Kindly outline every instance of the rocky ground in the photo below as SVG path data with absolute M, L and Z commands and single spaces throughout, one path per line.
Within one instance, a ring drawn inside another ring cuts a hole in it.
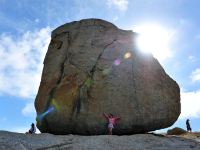
M 191 132 L 193 133 L 188 133 L 181 135 L 181 137 L 194 140 L 200 143 L 200 132 Z
M 16 150 L 58 150 L 56 149 L 63 150 L 200 150 L 200 133 L 187 133 L 183 135 L 178 136 L 151 134 L 138 134 L 127 136 L 129 135 L 119 136 L 114 135 L 110 136 L 109 135 L 93 136 L 87 136 L 69 135 L 61 136 L 63 135 L 42 134 L 28 135 L 20 133 L 15 133 L 4 131 L 0 131 L 0 150 L 7 150 L 5 149 L 11 150 L 15 149 Z

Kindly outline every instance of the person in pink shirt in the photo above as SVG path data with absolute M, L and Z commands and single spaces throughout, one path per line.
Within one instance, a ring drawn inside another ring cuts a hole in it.
M 111 114 L 107 115 L 105 113 L 103 114 L 104 116 L 108 121 L 108 125 L 109 135 L 112 135 L 112 131 L 114 127 L 114 126 L 120 118 L 121 117 L 116 117 L 112 115 L 114 114 L 109 113 Z

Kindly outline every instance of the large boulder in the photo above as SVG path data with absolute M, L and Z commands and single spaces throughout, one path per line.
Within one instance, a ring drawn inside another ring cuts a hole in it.
M 114 25 L 103 20 L 97 19 L 84 19 L 86 20 L 77 21 L 65 24 L 59 27 L 52 32 L 52 37 L 44 62 L 42 77 L 38 93 L 35 101 L 35 105 L 37 113 L 37 126 L 41 132 L 47 132 L 55 134 L 81 134 L 85 135 L 106 134 L 106 120 L 102 114 L 104 113 L 111 113 L 121 118 L 114 130 L 114 134 L 128 134 L 146 132 L 171 126 L 177 119 L 180 113 L 180 92 L 179 87 L 176 82 L 167 75 L 162 67 L 156 59 L 151 54 L 144 54 L 140 52 L 136 45 L 137 34 L 133 32 L 119 29 Z

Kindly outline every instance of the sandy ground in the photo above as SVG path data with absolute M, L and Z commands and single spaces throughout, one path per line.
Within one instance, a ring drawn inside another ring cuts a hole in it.
M 178 136 L 181 137 L 188 139 L 191 139 L 196 141 L 200 143 L 200 132 L 191 132 L 193 133 L 188 132 L 188 133 Z

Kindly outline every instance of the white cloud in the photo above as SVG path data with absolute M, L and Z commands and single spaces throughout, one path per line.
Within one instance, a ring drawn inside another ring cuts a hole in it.
M 182 92 L 181 95 L 181 112 L 180 119 L 193 118 L 199 118 L 200 116 L 200 89 L 199 91 L 193 92 Z
M 190 55 L 188 58 L 190 62 L 196 62 L 196 60 L 197 60 L 195 56 Z
M 36 94 L 37 90 L 39 86 L 40 78 L 42 70 L 44 57 L 47 50 L 50 39 L 50 28 L 46 27 L 32 32 L 28 31 L 18 37 L 13 37 L 12 35 L 4 33 L 0 35 L 0 61 L 1 59 L 0 68 L 0 94 L 8 94 L 28 98 L 33 98 Z
M 34 103 L 33 102 L 31 103 L 27 103 L 26 105 L 22 110 L 22 114 L 25 116 L 31 116 L 32 117 L 33 116 L 34 118 L 36 111 L 35 113 Z
M 197 68 L 197 69 L 193 71 L 190 77 L 191 78 L 193 82 L 197 82 L 200 81 L 200 68 Z
M 127 0 L 107 0 L 107 6 L 110 8 L 115 7 L 121 11 L 126 11 L 128 8 L 129 1 Z

